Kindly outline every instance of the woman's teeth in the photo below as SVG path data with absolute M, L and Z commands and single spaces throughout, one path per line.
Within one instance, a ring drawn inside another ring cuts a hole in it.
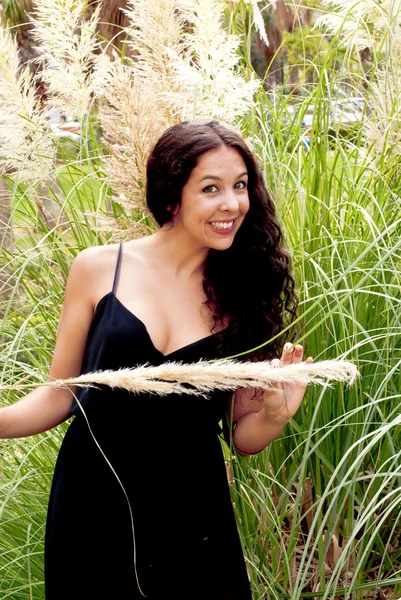
M 229 221 L 231 222 L 208 222 L 212 225 L 211 226 L 217 229 L 228 229 L 232 227 L 234 221 Z

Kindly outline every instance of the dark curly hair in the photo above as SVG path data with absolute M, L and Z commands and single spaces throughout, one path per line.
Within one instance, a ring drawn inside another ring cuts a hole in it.
M 203 288 L 207 299 L 205 303 L 214 315 L 214 325 L 228 318 L 230 324 L 224 331 L 216 334 L 217 346 L 221 356 L 229 356 L 246 351 L 267 342 L 263 347 L 243 356 L 241 360 L 268 360 L 281 355 L 284 343 L 295 338 L 293 327 L 274 340 L 270 341 L 295 319 L 298 304 L 294 280 L 290 273 L 290 257 L 282 245 L 282 232 L 276 217 L 275 204 L 265 185 L 262 172 L 257 160 L 240 135 L 215 120 L 206 122 L 196 121 L 185 121 L 166 130 L 155 145 L 147 161 L 147 177 L 146 198 L 148 206 L 158 224 L 162 226 L 171 220 L 174 208 L 181 203 L 181 192 L 200 156 L 210 150 L 224 146 L 235 149 L 241 154 L 248 171 L 249 210 L 230 247 L 223 251 L 210 249 L 204 265 Z

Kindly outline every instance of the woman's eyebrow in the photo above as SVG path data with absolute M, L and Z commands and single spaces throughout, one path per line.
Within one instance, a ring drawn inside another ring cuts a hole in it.
M 206 175 L 201 179 L 200 179 L 198 183 L 206 179 L 221 180 L 221 178 L 217 176 L 211 175 Z M 238 178 L 248 174 L 248 172 L 246 171 L 244 172 L 243 172 L 236 177 L 238 180 Z

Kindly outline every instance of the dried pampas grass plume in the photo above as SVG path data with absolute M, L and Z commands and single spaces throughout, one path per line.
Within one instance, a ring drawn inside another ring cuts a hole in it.
M 89 112 L 92 101 L 93 88 L 91 78 L 91 71 L 94 59 L 94 54 L 102 42 L 95 36 L 101 8 L 101 3 L 95 8 L 90 19 L 86 20 L 87 0 L 35 0 L 33 15 L 30 20 L 34 26 L 32 30 L 32 38 L 38 42 L 41 54 L 35 61 L 44 63 L 40 76 L 47 85 L 50 98 L 49 104 L 58 109 L 67 115 L 75 115 L 81 120 L 85 114 Z
M 184 88 L 185 92 L 166 91 L 163 96 L 174 103 L 182 120 L 207 119 L 213 118 L 223 121 L 229 125 L 234 125 L 251 110 L 254 100 L 254 95 L 260 86 L 260 80 L 252 75 L 246 81 L 239 67 L 240 55 L 238 49 L 241 43 L 241 37 L 228 33 L 224 24 L 224 3 L 219 0 L 209 0 L 205 3 L 201 0 L 176 0 L 176 6 L 182 19 L 191 26 L 182 31 L 182 50 L 178 52 L 171 48 L 166 48 L 170 58 L 170 63 L 174 70 L 172 77 L 175 89 Z
M 253 14 L 253 20 L 255 27 L 256 31 L 259 33 L 260 39 L 264 42 L 267 47 L 269 47 L 269 41 L 267 37 L 264 21 L 263 17 L 260 10 L 259 11 L 258 2 L 260 0 L 249 0 L 252 6 Z
M 244 3 L 250 5 L 252 9 L 253 17 L 253 23 L 257 32 L 258 32 L 260 39 L 264 42 L 267 47 L 269 47 L 269 42 L 266 31 L 264 20 L 260 9 L 259 8 L 258 3 L 263 0 L 243 0 Z M 239 0 L 226 0 L 228 4 L 238 4 Z M 271 5 L 275 5 L 275 0 L 272 0 L 272 2 L 265 4 L 264 9 Z
M 169 51 L 180 54 L 184 46 L 182 37 L 186 24 L 179 13 L 176 0 L 130 0 L 127 4 L 127 9 L 122 9 L 129 21 L 130 26 L 125 29 L 128 46 L 138 54 L 132 66 L 135 80 L 140 86 L 146 84 L 160 115 L 164 115 L 167 122 L 172 125 L 178 122 L 174 117 L 177 107 L 165 100 L 164 92 L 171 91 L 186 93 L 187 85 L 177 87 L 173 80 L 172 76 L 174 69 L 169 57 Z
M 28 66 L 24 68 L 20 67 L 17 42 L 14 36 L 7 30 L 0 27 L 0 174 L 8 172 L 17 172 L 19 181 L 33 179 L 42 180 L 47 178 L 54 166 L 56 155 L 56 149 L 51 135 L 51 131 L 36 95 L 35 85 Z
M 191 364 L 169 362 L 156 366 L 145 365 L 134 368 L 119 369 L 115 371 L 107 370 L 84 374 L 75 378 L 55 380 L 44 384 L 56 388 L 74 385 L 82 387 L 96 387 L 91 384 L 96 383 L 137 393 L 143 392 L 162 395 L 177 393 L 207 396 L 207 392 L 215 390 L 234 390 L 241 387 L 262 388 L 273 387 L 277 384 L 298 382 L 311 383 L 330 386 L 330 382 L 345 382 L 352 385 L 360 374 L 352 362 L 331 360 L 314 363 L 298 363 L 274 369 L 268 361 L 252 362 L 243 362 L 227 359 L 213 362 L 201 361 Z
M 172 82 L 170 61 L 164 46 L 176 49 L 180 48 L 182 23 L 177 14 L 174 3 L 169 0 L 140 0 L 127 3 L 128 10 L 124 10 L 131 25 L 126 28 L 127 42 L 135 56 L 135 60 L 123 59 L 113 52 L 111 58 L 103 52 L 97 57 L 93 77 L 94 92 L 97 99 L 102 130 L 102 141 L 110 152 L 104 159 L 104 169 L 107 182 L 113 190 L 113 200 L 121 206 L 126 216 L 121 218 L 125 222 L 120 235 L 125 240 L 137 237 L 139 229 L 124 226 L 138 217 L 138 210 L 148 223 L 142 223 L 141 228 L 146 235 L 159 228 L 148 208 L 146 201 L 146 166 L 147 160 L 156 142 L 167 128 L 179 122 L 176 116 L 176 107 L 163 99 L 164 92 L 171 89 Z M 115 223 L 109 230 L 115 232 Z
M 147 206 L 145 197 L 146 163 L 153 146 L 164 131 L 166 125 L 155 104 L 154 96 L 146 83 L 137 81 L 133 76 L 133 69 L 115 59 L 111 60 L 107 55 L 103 54 L 98 57 L 93 77 L 94 90 L 99 101 L 99 115 L 102 127 L 102 142 L 110 149 L 110 154 L 104 157 L 104 169 L 107 176 L 107 180 L 113 191 L 113 200 L 120 203 L 129 218 L 132 211 L 139 210 L 153 223 L 153 218 Z

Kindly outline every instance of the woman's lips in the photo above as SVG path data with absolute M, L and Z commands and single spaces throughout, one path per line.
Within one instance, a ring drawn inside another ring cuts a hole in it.
M 233 219 L 232 227 L 223 229 L 218 229 L 212 226 L 212 225 L 209 221 L 208 224 L 209 226 L 213 232 L 220 234 L 225 235 L 229 234 L 234 230 L 235 226 L 236 219 Z

